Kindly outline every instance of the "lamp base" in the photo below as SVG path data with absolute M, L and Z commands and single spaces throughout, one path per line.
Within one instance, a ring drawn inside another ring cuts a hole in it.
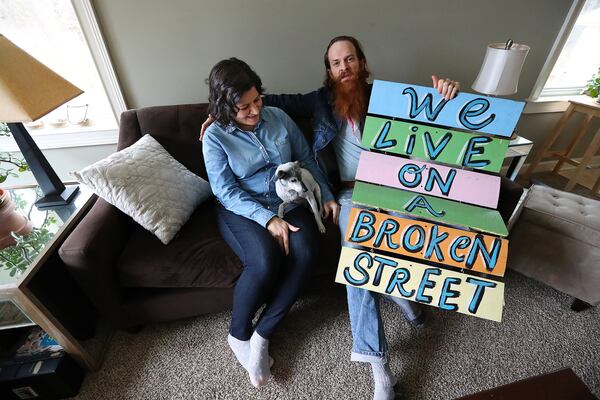
M 79 190 L 79 186 L 67 186 L 62 193 L 53 195 L 47 195 L 39 199 L 35 204 L 38 209 L 43 209 L 55 207 L 68 205 L 73 199 Z

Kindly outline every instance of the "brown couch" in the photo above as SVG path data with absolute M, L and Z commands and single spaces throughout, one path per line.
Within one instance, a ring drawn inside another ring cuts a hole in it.
M 169 320 L 225 310 L 231 308 L 232 290 L 242 267 L 239 260 L 219 235 L 214 214 L 214 198 L 199 206 L 171 243 L 164 245 L 152 234 L 139 226 L 130 218 L 102 199 L 98 199 L 89 212 L 59 249 L 60 256 L 81 287 L 101 314 L 115 327 L 126 328 L 149 322 Z M 167 151 L 191 171 L 207 180 L 198 134 L 207 114 L 207 104 L 148 107 L 125 112 L 121 115 L 118 150 L 128 147 L 147 133 L 156 138 Z M 332 281 L 340 249 L 338 228 L 326 221 L 327 232 L 322 242 L 322 262 L 319 266 L 314 282 L 326 280 Z M 308 121 L 299 121 L 301 126 L 307 126 Z M 302 130 L 310 135 L 310 129 Z
M 242 267 L 238 259 L 221 238 L 216 227 L 213 199 L 201 204 L 171 243 L 164 245 L 153 235 L 139 226 L 128 217 L 102 199 L 98 199 L 90 211 L 63 244 L 59 251 L 60 256 L 91 301 L 108 322 L 119 328 L 133 327 L 148 322 L 170 320 L 229 309 L 232 301 L 232 290 Z M 194 104 L 143 108 L 124 112 L 121 117 L 118 146 L 119 150 L 131 145 L 148 132 L 161 143 L 166 150 L 191 171 L 207 179 L 198 133 L 207 113 L 206 104 Z M 338 229 L 330 221 L 326 221 L 327 232 L 322 241 L 320 263 L 314 283 L 333 281 L 340 250 Z M 504 179 L 500 197 L 500 210 L 506 222 L 517 202 L 522 189 Z M 309 121 L 297 121 L 310 144 L 312 132 Z M 331 164 L 332 159 L 320 161 Z

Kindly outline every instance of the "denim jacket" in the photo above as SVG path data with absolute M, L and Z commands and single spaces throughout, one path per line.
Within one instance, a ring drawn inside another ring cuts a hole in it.
M 338 187 L 340 179 L 334 152 L 329 145 L 333 139 L 341 129 L 343 121 L 334 111 L 334 102 L 333 95 L 330 89 L 326 87 L 322 87 L 317 90 L 306 94 L 294 94 L 266 95 L 263 100 L 265 105 L 275 106 L 284 110 L 287 114 L 293 118 L 308 118 L 312 119 L 312 129 L 314 134 L 312 143 L 313 155 L 319 167 L 328 178 L 333 187 Z M 364 121 L 361 121 L 360 129 L 362 130 L 364 126 Z M 370 94 L 371 88 L 370 84 L 368 88 Z
M 224 127 L 218 123 L 212 124 L 207 130 L 203 140 L 203 154 L 211 189 L 219 201 L 226 209 L 255 221 L 264 227 L 276 215 L 281 201 L 276 193 L 274 174 L 278 164 L 299 160 L 303 167 L 309 170 L 321 188 L 323 203 L 334 199 L 324 176 L 311 156 L 311 151 L 303 135 L 292 119 L 281 110 L 273 107 L 264 107 L 261 111 L 261 119 L 253 132 L 243 131 L 234 124 Z

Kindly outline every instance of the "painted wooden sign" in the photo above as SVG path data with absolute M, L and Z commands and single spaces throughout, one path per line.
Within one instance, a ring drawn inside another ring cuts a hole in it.
M 510 140 L 489 137 L 414 123 L 367 116 L 362 136 L 362 144 L 364 148 L 378 150 L 420 159 L 493 172 L 499 172 L 501 168 Z
M 440 223 L 468 227 L 482 232 L 489 233 L 505 237 L 509 233 L 498 211 L 442 199 L 431 196 L 360 182 L 356 182 L 353 193 L 352 202 L 376 208 L 382 208 L 399 212 Z
M 415 220 L 392 216 L 369 210 L 352 208 L 349 217 L 345 238 L 346 242 L 355 244 L 377 250 L 385 251 L 468 270 L 499 276 L 504 276 L 507 258 L 508 242 L 504 239 Z
M 482 206 L 490 208 L 496 208 L 498 200 L 500 187 L 500 177 L 448 167 L 441 165 L 412 160 L 372 152 L 362 151 L 356 175 L 356 180 L 379 184 L 415 192 Z
M 461 92 L 453 100 L 446 100 L 433 88 L 376 80 L 373 85 L 369 106 L 368 113 L 410 120 L 506 137 L 511 137 L 525 104 L 521 102 L 498 98 L 494 98 Z
M 343 246 L 336 276 L 336 282 L 402 298 L 461 313 L 495 321 L 501 321 L 504 298 L 504 283 L 478 277 L 457 272 L 377 254 Z

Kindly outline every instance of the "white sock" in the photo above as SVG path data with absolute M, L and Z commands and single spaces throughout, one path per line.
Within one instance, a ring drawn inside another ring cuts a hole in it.
M 263 338 L 256 332 L 254 332 L 250 340 L 250 353 L 247 370 L 248 370 L 251 382 L 253 386 L 258 387 L 265 385 L 271 377 L 270 365 L 270 359 L 268 351 L 269 340 Z
M 374 393 L 373 400 L 393 400 L 395 396 L 395 393 L 393 388 L 396 383 L 396 378 L 392 373 L 387 362 L 382 364 L 380 363 L 371 363 L 373 373 L 374 383 Z
M 237 359 L 240 364 L 247 370 L 247 365 L 250 353 L 250 340 L 243 341 L 236 338 L 229 334 L 227 340 L 229 345 Z
M 243 341 L 236 338 L 229 334 L 227 340 L 229 345 L 237 359 L 244 369 L 248 370 L 248 363 L 250 355 L 250 340 Z M 274 361 L 270 356 L 269 358 L 269 364 L 270 368 L 273 365 Z

